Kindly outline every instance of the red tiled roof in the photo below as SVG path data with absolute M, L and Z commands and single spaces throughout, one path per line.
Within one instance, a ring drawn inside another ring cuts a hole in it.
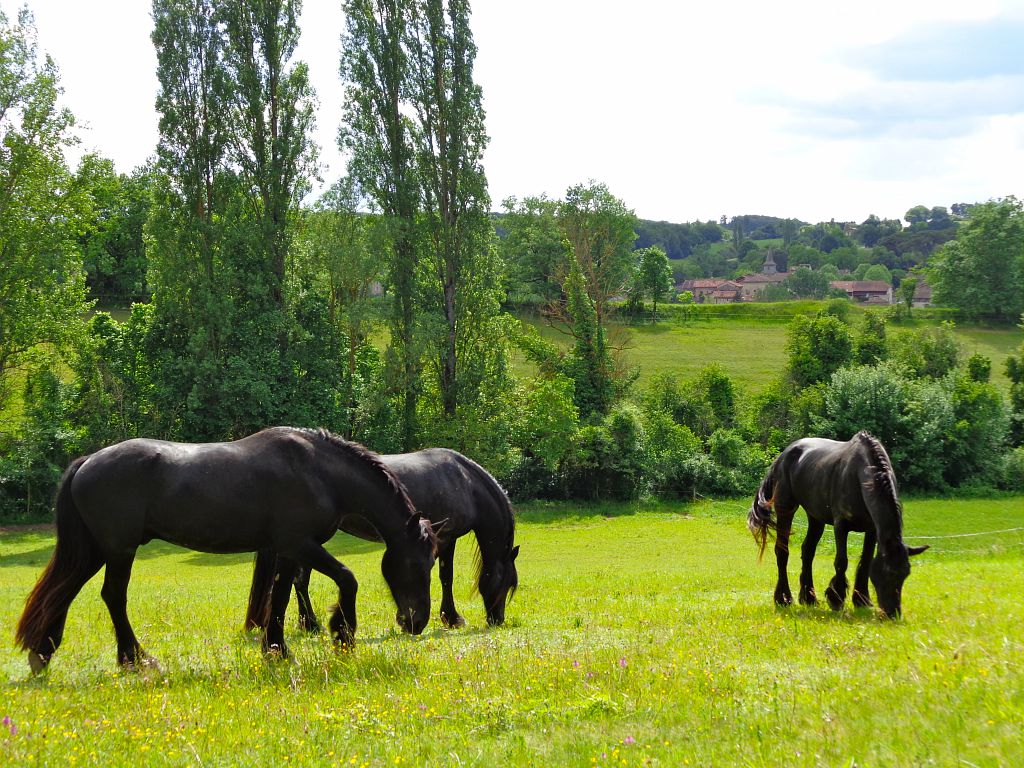
M 849 292 L 866 293 L 885 293 L 891 290 L 891 285 L 884 281 L 866 281 L 860 280 L 846 281 L 836 280 L 829 283 L 831 287 Z

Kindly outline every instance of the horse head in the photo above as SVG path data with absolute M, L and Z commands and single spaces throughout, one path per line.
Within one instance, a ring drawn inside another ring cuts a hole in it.
M 928 549 L 928 545 L 909 547 L 900 542 L 894 546 L 880 551 L 870 565 L 870 577 L 875 589 L 880 610 L 887 618 L 899 618 L 901 614 L 901 599 L 902 587 L 911 570 L 909 558 Z
M 413 634 L 420 634 L 428 623 L 431 609 L 430 590 L 430 574 L 437 552 L 437 539 L 430 522 L 421 513 L 417 512 L 408 518 L 402 547 L 388 546 L 382 559 L 381 568 L 397 606 L 396 618 L 403 631 Z
M 485 605 L 488 625 L 498 626 L 504 623 L 506 605 L 518 587 L 518 575 L 515 563 L 520 547 L 516 545 L 508 550 L 507 554 L 481 568 L 478 580 L 478 589 Z

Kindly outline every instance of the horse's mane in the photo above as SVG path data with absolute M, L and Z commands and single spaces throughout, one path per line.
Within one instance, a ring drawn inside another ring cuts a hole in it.
M 328 443 L 337 449 L 368 464 L 382 474 L 393 492 L 406 509 L 410 517 L 418 513 L 415 505 L 404 486 L 390 468 L 385 464 L 377 453 L 358 443 L 346 439 L 323 428 L 314 429 L 294 426 L 293 430 Z M 435 550 L 437 546 L 437 537 L 431 526 L 429 534 L 430 543 Z
M 902 513 L 902 506 L 899 499 L 896 478 L 888 455 L 884 447 L 879 440 L 867 432 L 862 430 L 855 436 L 867 450 L 874 470 L 873 477 L 873 485 L 887 495 L 892 501 L 897 512 Z

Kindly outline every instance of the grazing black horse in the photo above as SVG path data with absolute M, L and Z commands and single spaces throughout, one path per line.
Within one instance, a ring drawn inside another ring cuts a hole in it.
M 438 563 L 443 595 L 440 610 L 441 621 L 447 626 L 461 626 L 466 622 L 456 609 L 453 594 L 453 561 L 457 539 L 473 531 L 478 543 L 477 588 L 483 600 L 488 624 L 499 625 L 504 622 L 506 603 L 519 585 L 515 562 L 519 549 L 514 543 L 515 521 L 509 499 L 495 478 L 475 462 L 452 449 L 434 448 L 407 454 L 381 455 L 381 460 L 402 482 L 416 506 L 432 523 L 438 539 Z M 267 619 L 274 568 L 274 554 L 265 550 L 257 555 L 246 620 L 246 628 L 262 627 Z M 295 581 L 300 627 L 316 632 L 319 626 L 308 595 L 309 570 L 302 568 Z M 340 523 L 341 530 L 366 540 L 381 541 L 381 535 L 365 517 L 347 514 Z
M 847 538 L 850 531 L 865 532 L 862 557 L 857 567 L 852 600 L 855 606 L 870 607 L 868 577 L 874 584 L 879 605 L 886 617 L 900 616 L 902 586 L 910 571 L 909 557 L 923 552 L 928 546 L 908 547 L 902 541 L 902 509 L 890 460 L 881 442 L 863 430 L 846 442 L 809 437 L 790 444 L 775 460 L 760 487 L 748 517 L 748 525 L 763 554 L 771 528 L 777 531 L 775 550 L 779 576 L 773 599 L 778 605 L 791 605 L 792 599 L 787 576 L 788 546 L 792 520 L 798 506 L 803 506 L 808 518 L 808 530 L 803 543 L 799 598 L 802 605 L 816 603 L 811 564 L 826 523 L 834 526 L 836 543 L 835 574 L 825 594 L 832 610 L 841 610 L 847 593 Z M 878 557 L 873 556 L 877 541 Z
M 273 588 L 270 617 L 263 639 L 263 649 L 287 655 L 282 622 L 298 562 L 309 565 L 333 579 L 339 588 L 339 602 L 329 623 L 337 641 L 350 644 L 356 629 L 355 603 L 357 584 L 353 574 L 323 548 L 344 513 L 358 513 L 371 520 L 389 546 L 381 567 L 408 630 L 418 634 L 427 623 L 430 611 L 429 579 L 436 552 L 436 539 L 429 522 L 416 511 L 402 486 L 374 452 L 326 432 L 278 426 L 234 442 L 190 444 L 133 438 L 72 462 L 61 481 L 56 502 L 57 545 L 52 558 L 29 597 L 16 631 L 16 640 L 27 652 L 34 673 L 44 668 L 61 642 L 68 609 L 82 587 L 103 565 L 106 569 L 101 593 L 114 624 L 120 664 L 131 665 L 149 660 L 132 631 L 126 610 L 128 584 L 137 547 L 155 538 L 209 553 L 237 553 L 272 548 L 279 553 L 280 583 Z

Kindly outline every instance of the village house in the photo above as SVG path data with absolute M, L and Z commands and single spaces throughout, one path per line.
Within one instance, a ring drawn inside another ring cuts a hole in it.
M 723 278 L 710 278 L 708 279 L 696 279 L 684 281 L 677 286 L 677 292 L 690 291 L 693 295 L 693 299 L 695 303 L 703 303 L 710 299 L 714 293 L 720 286 L 729 281 Z
M 733 281 L 724 281 L 711 295 L 711 303 L 715 304 L 734 303 L 740 301 L 742 296 L 740 283 Z
M 922 280 L 918 280 L 915 287 L 912 299 L 912 307 L 917 308 L 921 308 L 931 306 L 932 300 L 932 288 Z
M 829 283 L 831 288 L 844 291 L 850 299 L 858 302 L 872 304 L 891 304 L 893 299 L 892 285 L 885 281 L 874 281 L 854 280 L 850 281 L 836 280 Z
M 740 279 L 741 296 L 742 300 L 751 301 L 755 299 L 759 293 L 769 286 L 783 283 L 789 277 L 788 273 L 780 273 L 777 272 L 769 274 L 763 273 L 746 275 Z

